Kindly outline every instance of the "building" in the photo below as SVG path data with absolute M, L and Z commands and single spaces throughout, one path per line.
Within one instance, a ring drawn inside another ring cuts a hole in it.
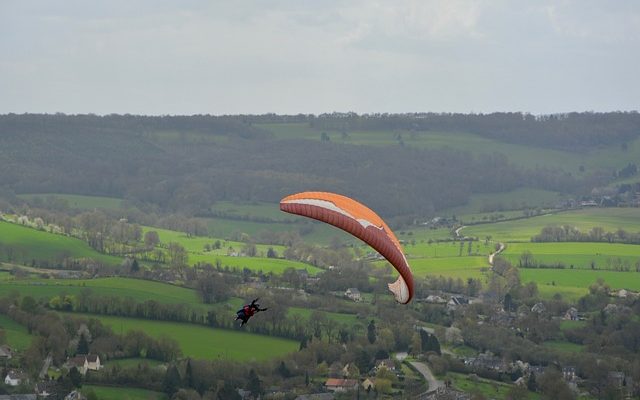
M 540 314 L 544 313 L 546 310 L 546 308 L 544 304 L 540 302 L 535 304 L 534 305 L 531 309 L 531 312 L 534 312 Z
M 563 318 L 565 320 L 571 320 L 575 321 L 579 319 L 578 310 L 574 307 L 570 307 L 566 312 Z
M 342 392 L 352 390 L 356 390 L 358 386 L 358 381 L 351 379 L 341 379 L 329 378 L 325 383 L 325 388 L 330 391 L 335 392 Z
M 333 393 L 316 393 L 312 394 L 305 394 L 297 396 L 294 400 L 331 400 L 335 399 Z
M 376 364 L 375 369 L 376 371 L 380 369 L 381 368 L 385 368 L 390 371 L 394 371 L 396 370 L 394 361 L 390 359 L 383 359 L 381 360 L 376 360 Z
M 53 381 L 43 381 L 45 382 L 40 382 L 36 384 L 35 388 L 35 392 L 37 396 L 42 397 L 47 397 L 53 393 L 53 390 L 55 386 L 55 382 Z
M 350 299 L 357 302 L 361 301 L 361 295 L 360 291 L 356 288 L 348 288 L 345 292 L 345 296 Z
M 362 382 L 362 386 L 364 389 L 364 390 L 368 392 L 374 389 L 375 387 L 375 378 L 367 378 Z
M 100 359 L 98 355 L 94 354 L 90 354 L 86 356 L 87 362 L 87 366 L 88 370 L 98 371 L 102 366 L 101 365 Z
M 82 355 L 79 355 L 68 360 L 66 364 L 66 367 L 70 370 L 75 367 L 82 375 L 85 375 L 88 369 L 88 364 L 86 356 Z
M 452 296 L 450 300 L 447 302 L 446 306 L 449 311 L 452 311 L 457 309 L 460 307 L 465 306 L 469 304 L 469 299 L 466 298 L 462 296 Z
M 21 384 L 24 378 L 24 375 L 19 371 L 13 370 L 9 370 L 4 380 L 4 381 L 6 385 L 15 387 Z
M 13 356 L 13 352 L 11 348 L 7 345 L 6 344 L 1 346 L 0 347 L 0 359 L 11 359 Z

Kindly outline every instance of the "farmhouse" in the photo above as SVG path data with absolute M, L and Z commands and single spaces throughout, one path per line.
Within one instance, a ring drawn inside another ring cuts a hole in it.
M 101 368 L 101 364 L 99 356 L 94 354 L 88 355 L 78 355 L 75 357 L 68 360 L 66 365 L 70 369 L 76 367 L 81 374 L 84 375 L 86 374 L 88 370 L 97 371 Z
M 381 369 L 381 368 L 385 368 L 390 371 L 396 371 L 395 364 L 392 359 L 380 359 L 382 360 L 377 360 L 376 363 L 375 370 L 377 371 Z
M 13 355 L 13 352 L 9 346 L 5 344 L 5 345 L 0 346 L 0 359 L 11 359 Z
M 5 384 L 9 386 L 15 386 L 13 387 L 20 385 L 24 379 L 24 374 L 19 371 L 14 370 L 10 370 L 7 374 L 4 380 Z
M 350 390 L 355 390 L 358 386 L 358 381 L 351 379 L 341 379 L 329 378 L 325 383 L 325 388 L 330 391 L 337 392 L 342 392 Z
M 361 295 L 360 291 L 356 288 L 348 288 L 345 292 L 345 296 L 350 299 L 357 302 L 361 301 Z
M 578 310 L 574 307 L 570 307 L 566 312 L 563 318 L 565 320 L 572 320 L 574 321 L 579 319 Z

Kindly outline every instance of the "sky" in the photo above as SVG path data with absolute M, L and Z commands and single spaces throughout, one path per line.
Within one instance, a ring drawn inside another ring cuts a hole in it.
M 572 1 L 350 0 L 199 1 L 129 0 L 89 1 L 83 0 L 0 0 L 0 113 L 44 112 L 157 115 L 298 113 L 353 112 L 361 113 L 438 112 L 484 113 L 502 111 L 518 111 L 542 114 L 576 111 L 640 110 L 640 1 Z

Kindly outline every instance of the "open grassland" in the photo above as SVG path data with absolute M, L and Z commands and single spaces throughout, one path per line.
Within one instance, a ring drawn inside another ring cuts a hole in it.
M 22 351 L 28 348 L 31 343 L 33 336 L 29 334 L 26 328 L 14 321 L 6 315 L 0 314 L 0 328 L 3 329 L 6 335 L 7 344 L 14 349 Z
M 410 243 L 415 240 L 417 243 L 428 244 L 429 240 L 435 241 L 440 240 L 451 240 L 453 236 L 451 229 L 445 228 L 432 229 L 425 226 L 413 226 L 408 228 L 395 230 L 394 232 L 399 239 L 406 243 Z
M 118 198 L 95 196 L 89 196 L 68 194 L 50 193 L 42 193 L 40 194 L 27 194 L 19 195 L 19 197 L 32 201 L 46 200 L 48 198 L 60 199 L 66 201 L 69 207 L 77 209 L 106 209 L 115 210 L 120 209 L 123 205 L 123 200 Z
M 561 269 L 528 269 L 520 268 L 521 281 L 526 282 L 532 281 L 537 283 L 542 293 L 541 285 L 563 288 L 580 288 L 586 294 L 590 285 L 596 282 L 598 278 L 602 278 L 607 283 L 614 289 L 625 289 L 635 291 L 640 291 L 640 273 L 636 272 L 621 272 L 597 270 Z
M 185 233 L 176 231 L 146 226 L 142 228 L 144 233 L 151 231 L 157 232 L 161 243 L 166 245 L 171 242 L 176 242 L 183 246 L 188 252 L 212 256 L 226 255 L 230 252 L 241 252 L 247 244 L 242 242 L 234 241 L 223 239 L 199 236 L 189 236 Z M 271 248 L 280 255 L 286 250 L 286 246 L 274 245 L 256 244 L 256 248 L 258 256 L 266 257 L 269 248 Z M 213 246 L 219 240 L 221 248 L 208 251 L 204 250 L 206 245 Z
M 414 245 L 410 243 L 402 245 L 407 258 L 443 257 L 447 257 L 468 256 L 468 250 L 469 242 L 455 242 L 449 242 L 417 243 Z M 471 247 L 472 255 L 487 255 L 494 251 L 494 243 L 486 243 L 482 240 L 471 242 Z M 462 252 L 461 249 L 461 243 L 462 243 Z
M 111 327 L 116 332 L 125 332 L 135 330 L 140 330 L 156 338 L 164 336 L 174 339 L 178 342 L 184 356 L 199 359 L 213 359 L 217 358 L 239 360 L 266 360 L 298 350 L 298 342 L 291 340 L 247 333 L 242 331 L 215 329 L 202 326 L 183 323 L 168 322 L 129 318 L 80 314 L 68 314 L 74 316 L 81 316 L 99 319 L 104 324 Z M 258 314 L 255 318 L 261 318 Z
M 518 265 L 523 252 L 529 251 L 535 263 L 551 265 L 552 264 L 562 263 L 568 268 L 572 267 L 577 268 L 590 269 L 593 264 L 598 269 L 612 269 L 617 266 L 625 265 L 635 272 L 636 264 L 640 262 L 640 245 L 602 243 L 569 242 L 565 243 L 508 243 L 505 250 L 501 255 L 514 265 Z
M 452 372 L 448 372 L 445 377 L 439 379 L 447 379 L 451 381 L 453 387 L 467 393 L 480 393 L 484 398 L 501 399 L 505 399 L 512 385 L 497 381 L 494 381 L 482 378 L 471 379 L 469 375 Z M 539 394 L 532 392 L 528 392 L 529 399 L 536 400 L 540 398 Z
M 464 280 L 468 278 L 482 279 L 483 275 L 483 270 L 488 268 L 489 265 L 486 257 L 480 257 L 476 256 L 466 257 L 446 257 L 428 258 L 410 259 L 409 263 L 414 276 L 421 278 L 428 276 L 439 276 L 450 277 L 456 279 L 460 278 Z M 388 265 L 387 261 L 378 261 L 374 264 L 380 267 Z
M 548 348 L 568 353 L 578 353 L 583 351 L 584 347 L 585 346 L 565 341 L 553 340 L 555 341 L 545 341 L 543 345 Z
M 484 216 L 503 214 L 503 218 L 514 217 L 518 217 L 523 215 L 523 211 L 507 211 L 501 212 L 495 210 L 522 210 L 528 208 L 552 208 L 563 198 L 556 192 L 538 189 L 526 188 L 521 188 L 513 191 L 500 193 L 475 194 L 469 197 L 469 201 L 466 205 L 452 208 L 441 211 L 438 214 L 450 216 L 455 215 L 460 219 L 466 223 L 481 222 Z
M 5 296 L 10 293 L 16 291 L 23 295 L 28 295 L 37 299 L 42 298 L 49 299 L 62 293 L 66 294 L 77 295 L 88 288 L 93 294 L 104 297 L 118 297 L 123 298 L 130 297 L 138 302 L 152 300 L 167 304 L 185 304 L 193 306 L 203 306 L 194 290 L 163 283 L 137 279 L 113 277 L 108 278 L 86 279 L 57 279 L 35 280 L 17 280 L 0 283 L 0 296 Z
M 85 396 L 91 392 L 95 393 L 98 400 L 167 400 L 168 396 L 163 393 L 143 389 L 135 388 L 93 385 L 83 384 L 81 391 Z
M 14 261 L 19 261 L 25 263 L 31 263 L 32 260 L 58 260 L 64 257 L 81 258 L 89 258 L 106 264 L 115 265 L 121 262 L 121 258 L 100 254 L 83 241 L 75 238 L 50 233 L 3 221 L 0 221 L 0 243 L 6 247 L 9 246 L 14 249 L 13 253 Z
M 319 222 L 313 222 L 303 217 L 299 217 L 300 223 L 295 223 L 273 222 L 272 223 L 236 220 L 220 218 L 206 218 L 207 225 L 209 234 L 214 237 L 229 238 L 238 233 L 245 233 L 252 237 L 258 237 L 261 233 L 278 232 L 300 232 L 304 242 L 321 245 L 326 245 L 330 244 L 332 240 L 338 240 L 346 243 L 350 243 L 355 241 L 352 236 L 338 229 Z
M 223 268 L 228 266 L 231 269 L 243 270 L 245 268 L 256 272 L 261 271 L 266 274 L 271 273 L 279 275 L 289 268 L 302 269 L 306 269 L 310 275 L 315 275 L 322 271 L 321 269 L 304 263 L 284 259 L 280 259 L 261 257 L 244 257 L 222 256 L 194 254 L 189 254 L 189 262 L 192 264 L 196 262 L 206 262 L 215 265 L 219 261 Z
M 540 233 L 543 228 L 549 225 L 567 225 L 578 228 L 581 232 L 588 232 L 595 227 L 602 227 L 606 231 L 615 232 L 619 227 L 629 232 L 640 232 L 640 208 L 591 208 L 545 215 L 519 220 L 469 226 L 462 230 L 463 235 L 483 238 L 490 234 L 494 240 L 503 241 L 530 241 L 532 237 Z
M 581 175 L 580 166 L 585 166 L 584 174 L 592 172 L 596 169 L 620 169 L 630 162 L 636 162 L 640 157 L 640 139 L 629 142 L 625 151 L 617 144 L 608 146 L 604 146 L 589 152 L 571 152 L 538 147 L 507 143 L 483 137 L 475 134 L 462 132 L 441 132 L 433 131 L 413 132 L 398 130 L 384 131 L 349 131 L 345 135 L 341 132 L 327 130 L 326 132 L 332 142 L 379 146 L 399 146 L 398 136 L 401 135 L 403 146 L 432 149 L 448 148 L 472 153 L 478 157 L 500 153 L 504 155 L 514 164 L 529 168 L 541 167 L 563 169 L 576 175 Z M 308 123 L 288 123 L 286 124 L 258 124 L 261 128 L 271 131 L 278 139 L 301 139 L 320 140 L 323 130 L 311 128 Z
M 293 215 L 281 211 L 278 203 L 264 202 L 243 203 L 224 201 L 217 202 L 211 207 L 212 211 L 224 218 L 236 219 L 240 218 L 248 220 L 251 219 L 278 221 L 283 222 L 295 222 L 300 220 Z

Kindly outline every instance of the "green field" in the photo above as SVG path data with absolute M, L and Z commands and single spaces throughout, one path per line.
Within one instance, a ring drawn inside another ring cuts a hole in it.
M 578 353 L 583 351 L 584 347 L 585 346 L 565 341 L 556 340 L 552 341 L 545 341 L 543 345 L 546 347 L 563 352 L 574 353 Z
M 169 398 L 166 394 L 143 389 L 135 388 L 91 385 L 85 384 L 82 387 L 81 392 L 86 395 L 93 390 L 99 400 L 166 400 Z
M 95 295 L 104 296 L 111 296 L 123 298 L 130 297 L 136 301 L 141 302 L 152 300 L 162 303 L 180 303 L 192 306 L 203 306 L 194 290 L 173 285 L 145 280 L 114 277 L 107 278 L 86 279 L 62 279 L 30 280 L 17 280 L 5 282 L 0 282 L 0 296 L 5 296 L 14 291 L 37 298 L 49 299 L 62 293 L 76 295 L 80 294 L 83 290 L 90 289 Z
M 29 334 L 25 326 L 19 324 L 7 316 L 0 313 L 0 326 L 5 332 L 8 345 L 14 349 L 22 351 L 28 348 L 31 343 L 33 336 Z
M 403 248 L 407 258 L 444 257 L 459 257 L 460 251 L 460 242 L 450 241 L 452 242 L 435 242 L 431 244 L 425 243 L 417 243 L 416 245 L 408 244 L 404 244 Z M 485 244 L 485 241 L 481 240 L 472 242 L 472 254 L 487 255 L 494 251 L 494 244 L 492 243 Z M 464 242 L 462 250 L 462 256 L 464 257 L 468 256 L 468 242 Z
M 153 321 L 140 319 L 80 314 L 67 314 L 73 316 L 81 316 L 97 318 L 116 332 L 125 332 L 133 330 L 140 330 L 151 336 L 156 337 L 166 336 L 176 340 L 179 344 L 184 356 L 199 359 L 214 359 L 218 358 L 240 360 L 265 360 L 289 353 L 297 350 L 299 345 L 296 341 L 285 339 L 247 333 L 241 331 L 214 329 L 202 326 L 183 323 Z
M 75 238 L 45 232 L 11 223 L 0 221 L 0 242 L 5 246 L 11 246 L 14 250 L 14 262 L 26 263 L 30 264 L 32 260 L 46 260 L 50 261 L 60 259 L 64 257 L 81 258 L 90 258 L 97 261 L 112 265 L 120 264 L 121 258 L 100 254 L 83 241 Z
M 640 139 L 629 142 L 626 151 L 622 151 L 619 145 L 604 146 L 589 152 L 573 152 L 530 146 L 507 143 L 487 138 L 475 134 L 460 132 L 436 132 L 432 131 L 412 132 L 399 130 L 387 131 L 349 131 L 345 137 L 341 132 L 325 130 L 332 142 L 379 146 L 398 146 L 397 134 L 401 135 L 405 146 L 411 147 L 435 149 L 442 149 L 446 148 L 469 152 L 478 157 L 499 153 L 505 156 L 514 164 L 529 168 L 541 167 L 563 169 L 576 175 L 580 175 L 579 166 L 585 166 L 584 174 L 590 173 L 595 169 L 611 170 L 615 168 L 622 168 L 630 162 L 636 162 L 640 157 Z M 323 130 L 313 129 L 306 123 L 255 124 L 274 133 L 277 138 L 286 139 L 307 139 L 319 141 Z
M 27 194 L 19 195 L 19 197 L 33 201 L 45 200 L 45 199 L 50 197 L 65 200 L 69 207 L 79 209 L 106 209 L 115 210 L 120 209 L 123 205 L 123 200 L 118 198 L 94 196 L 89 196 L 68 194 L 48 193 L 42 193 L 40 194 Z
M 479 279 L 483 277 L 482 269 L 487 269 L 489 265 L 486 257 L 473 256 L 469 257 L 446 257 L 430 258 L 410 259 L 409 262 L 413 275 L 417 277 L 438 276 L 451 277 L 455 279 L 460 278 L 464 280 L 468 278 L 474 278 Z M 383 266 L 389 264 L 385 261 L 378 261 L 374 263 L 378 266 Z
M 215 203 L 210 209 L 222 218 L 236 219 L 240 218 L 247 219 L 253 218 L 262 220 L 267 219 L 272 221 L 287 222 L 296 222 L 301 220 L 295 216 L 281 211 L 278 203 L 263 202 L 243 203 L 225 201 L 221 201 Z
M 207 225 L 209 234 L 214 237 L 229 238 L 238 233 L 245 233 L 252 237 L 258 237 L 261 233 L 278 232 L 303 232 L 302 237 L 304 241 L 311 244 L 328 245 L 335 238 L 343 242 L 349 243 L 354 242 L 353 237 L 338 229 L 319 222 L 313 222 L 303 217 L 298 217 L 299 223 L 295 223 L 271 222 L 273 223 L 235 220 L 220 218 L 206 218 Z
M 545 215 L 519 220 L 469 226 L 462 230 L 463 235 L 483 238 L 488 235 L 492 236 L 493 240 L 510 242 L 517 241 L 530 241 L 532 237 L 540 233 L 543 228 L 549 225 L 567 225 L 578 228 L 581 232 L 589 232 L 594 226 L 602 227 L 606 231 L 614 232 L 619 228 L 635 233 L 640 232 L 640 208 L 591 208 Z
M 523 252 L 530 251 L 535 262 L 548 264 L 563 263 L 568 269 L 572 265 L 576 268 L 590 269 L 592 261 L 598 269 L 611 269 L 618 264 L 623 264 L 635 270 L 636 263 L 640 263 L 640 245 L 600 243 L 569 242 L 565 243 L 508 243 L 501 256 L 509 260 L 513 265 L 517 265 Z
M 467 393 L 473 393 L 478 392 L 487 398 L 496 399 L 505 399 L 507 394 L 512 386 L 502 382 L 494 381 L 482 378 L 478 378 L 474 380 L 469 379 L 468 375 L 452 372 L 448 372 L 445 377 L 440 379 L 446 379 L 451 380 L 453 387 Z M 529 398 L 532 400 L 541 398 L 539 394 L 532 392 L 528 392 Z
M 555 206 L 562 198 L 558 193 L 539 189 L 525 188 L 521 188 L 513 191 L 501 193 L 477 194 L 470 196 L 469 202 L 463 206 L 456 207 L 441 211 L 437 214 L 444 215 L 455 215 L 460 219 L 467 223 L 478 222 L 482 221 L 483 213 L 494 214 L 502 214 L 506 217 L 518 217 L 523 215 L 523 211 L 502 211 L 496 212 L 496 210 L 522 210 L 528 208 L 550 208 Z
M 527 282 L 531 281 L 536 282 L 541 294 L 553 294 L 555 290 L 561 293 L 565 292 L 569 292 L 586 294 L 590 285 L 596 282 L 598 278 L 601 278 L 610 285 L 612 289 L 624 289 L 635 291 L 640 291 L 640 273 L 636 272 L 622 272 L 608 271 L 569 269 L 528 269 L 520 268 L 520 274 L 522 282 Z
M 315 275 L 322 271 L 321 269 L 310 265 L 295 261 L 262 257 L 241 257 L 189 254 L 189 262 L 192 264 L 196 262 L 207 262 L 215 265 L 218 259 L 223 267 L 227 266 L 231 269 L 241 270 L 247 268 L 253 271 L 262 271 L 266 274 L 270 273 L 277 274 L 282 274 L 287 268 L 306 269 L 310 275 Z

